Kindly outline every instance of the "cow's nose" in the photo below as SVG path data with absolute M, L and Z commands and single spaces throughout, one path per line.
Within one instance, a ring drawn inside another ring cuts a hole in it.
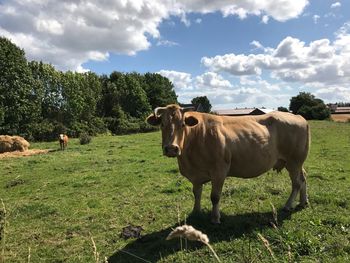
M 179 147 L 176 145 L 168 145 L 164 147 L 164 155 L 168 156 L 169 157 L 175 157 L 179 155 Z

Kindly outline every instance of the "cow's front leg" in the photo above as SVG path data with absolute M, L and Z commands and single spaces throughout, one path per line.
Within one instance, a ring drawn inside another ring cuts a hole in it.
M 211 192 L 212 210 L 211 218 L 211 222 L 215 224 L 220 224 L 220 210 L 219 206 L 220 198 L 224 181 L 224 178 L 218 178 L 220 179 L 215 179 L 211 182 L 212 186 Z
M 193 183 L 193 192 L 195 200 L 193 210 L 194 213 L 199 212 L 200 212 L 201 208 L 201 198 L 203 186 L 202 184 Z

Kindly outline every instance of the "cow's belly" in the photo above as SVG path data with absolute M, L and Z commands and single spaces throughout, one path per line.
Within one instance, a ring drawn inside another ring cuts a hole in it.
M 237 165 L 231 166 L 231 168 L 228 174 L 228 176 L 232 177 L 247 178 L 253 178 L 261 175 L 269 170 L 273 167 L 273 165 L 269 165 L 261 164 L 262 165 L 241 166 Z
M 228 174 L 228 176 L 244 178 L 251 178 L 256 177 L 268 171 L 274 166 L 278 159 L 276 154 L 273 154 L 269 151 L 257 152 L 243 155 L 237 156 L 233 156 L 231 162 L 230 168 Z

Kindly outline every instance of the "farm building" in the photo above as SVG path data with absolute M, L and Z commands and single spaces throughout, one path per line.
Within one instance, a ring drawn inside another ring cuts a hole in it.
M 330 107 L 332 115 L 333 114 L 350 114 L 350 107 L 340 107 L 336 105 L 331 105 Z
M 235 108 L 237 109 L 232 109 L 216 110 L 215 113 L 219 115 L 231 116 L 235 116 L 254 115 L 261 115 L 274 111 L 273 109 L 259 108 Z

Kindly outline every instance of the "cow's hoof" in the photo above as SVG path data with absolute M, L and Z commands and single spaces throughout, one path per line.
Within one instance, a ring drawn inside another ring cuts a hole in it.
M 309 202 L 307 201 L 308 202 L 300 203 L 298 204 L 297 207 L 298 210 L 304 209 L 308 207 L 309 206 Z
M 217 225 L 221 224 L 221 223 L 220 219 L 211 219 L 211 223 L 215 225 Z
M 288 206 L 284 206 L 283 209 L 284 212 L 292 212 L 293 210 L 293 208 Z
M 192 215 L 196 215 L 201 214 L 201 209 L 193 209 L 191 213 Z

